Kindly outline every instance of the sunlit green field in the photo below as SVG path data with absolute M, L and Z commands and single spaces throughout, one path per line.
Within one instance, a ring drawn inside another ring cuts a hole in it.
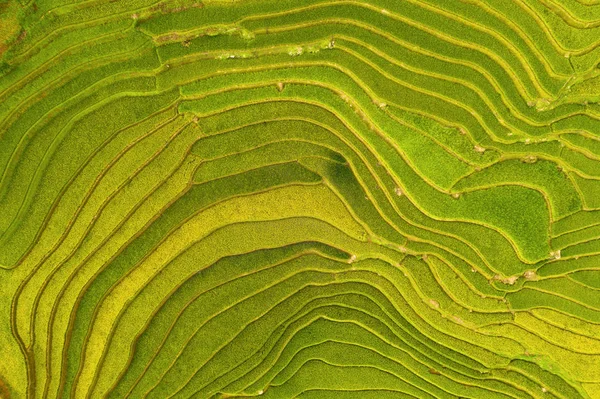
M 107 398 L 453 398 L 600 399 L 600 0 L 0 0 L 0 399 Z

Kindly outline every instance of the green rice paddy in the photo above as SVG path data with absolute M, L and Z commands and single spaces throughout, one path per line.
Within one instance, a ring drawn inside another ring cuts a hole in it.
M 600 399 L 600 0 L 0 0 L 0 399 L 97 398 L 487 398 Z

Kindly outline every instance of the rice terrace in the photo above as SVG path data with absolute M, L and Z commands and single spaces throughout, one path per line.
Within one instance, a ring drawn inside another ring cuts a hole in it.
M 176 398 L 375 399 L 418 398 L 600 399 L 600 0 L 0 0 L 0 399 Z

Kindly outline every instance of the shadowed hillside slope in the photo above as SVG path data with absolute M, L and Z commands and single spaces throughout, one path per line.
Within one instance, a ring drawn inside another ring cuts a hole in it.
M 594 0 L 205 0 L 0 0 L 0 398 L 358 398 L 600 398 L 600 3 Z

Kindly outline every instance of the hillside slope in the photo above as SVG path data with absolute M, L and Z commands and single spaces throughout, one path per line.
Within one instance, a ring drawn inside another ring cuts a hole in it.
M 0 2 L 0 398 L 9 398 L 369 398 L 600 398 L 600 3 L 595 0 L 221 0 L 10 0 Z

